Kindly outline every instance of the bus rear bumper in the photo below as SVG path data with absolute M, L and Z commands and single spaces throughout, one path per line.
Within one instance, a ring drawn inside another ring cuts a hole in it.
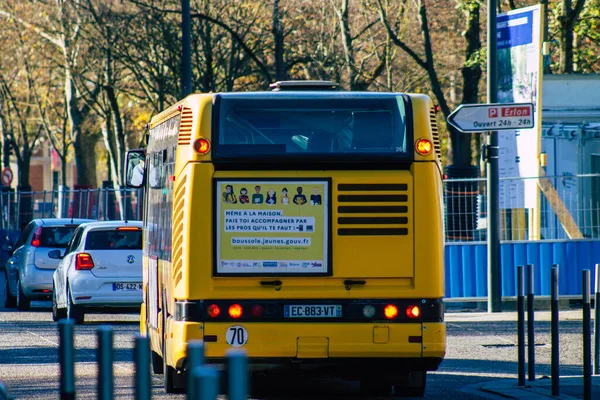
M 245 349 L 251 370 L 263 370 L 285 368 L 308 370 L 336 370 L 335 375 L 346 375 L 356 370 L 363 374 L 367 371 L 436 371 L 445 355 L 446 339 L 445 323 L 277 323 L 243 323 L 238 325 L 230 323 L 196 323 L 171 321 L 175 340 L 169 344 L 180 348 L 173 348 L 173 366 L 184 370 L 187 363 L 185 351 L 186 342 L 193 340 L 203 340 L 205 345 L 205 358 L 207 363 L 223 365 L 227 351 L 231 348 L 231 335 L 227 335 L 228 331 L 234 327 L 242 327 L 245 335 L 239 348 Z

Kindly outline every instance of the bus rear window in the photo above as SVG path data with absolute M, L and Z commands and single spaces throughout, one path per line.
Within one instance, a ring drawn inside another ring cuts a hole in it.
M 226 157 L 265 157 L 289 154 L 298 156 L 307 155 L 371 155 L 382 154 L 407 155 L 407 133 L 404 100 L 401 96 L 388 94 L 320 94 L 310 93 L 294 94 L 271 93 L 269 94 L 242 94 L 222 95 L 219 100 L 218 113 L 218 144 L 215 149 L 215 158 Z

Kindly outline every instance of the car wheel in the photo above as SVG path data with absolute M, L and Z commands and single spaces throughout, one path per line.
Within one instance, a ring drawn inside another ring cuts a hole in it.
M 163 379 L 163 383 L 165 392 L 169 394 L 174 393 L 183 393 L 184 391 L 180 388 L 177 387 L 175 382 L 177 373 L 176 369 L 168 365 L 166 359 L 166 342 L 164 333 L 166 325 L 166 309 L 167 308 L 163 307 L 163 324 L 161 333 L 163 337 L 162 342 L 162 351 L 163 355 L 162 359 Z
M 394 385 L 395 395 L 399 397 L 424 397 L 426 386 L 427 371 L 415 371 L 410 373 L 407 377 L 397 384 Z
M 75 324 L 82 324 L 84 320 L 84 313 L 82 309 L 78 306 L 73 303 L 72 294 L 69 287 L 67 285 L 67 308 L 66 313 L 67 318 L 74 320 Z
M 64 318 L 65 318 L 66 314 L 65 309 L 58 308 L 56 296 L 56 292 L 55 287 L 53 287 L 52 302 L 52 317 L 54 322 L 56 322 Z
M 26 311 L 30 309 L 30 299 L 26 297 L 22 289 L 21 282 L 19 277 L 17 277 L 17 287 L 16 306 L 18 310 L 22 311 Z
M 376 396 L 380 397 L 389 395 L 391 392 L 392 386 L 386 382 L 376 378 L 372 377 L 366 377 L 360 380 L 360 392 L 365 396 Z
M 16 306 L 16 298 L 10 294 L 8 276 L 8 272 L 5 277 L 5 302 L 4 304 L 5 308 L 15 308 Z

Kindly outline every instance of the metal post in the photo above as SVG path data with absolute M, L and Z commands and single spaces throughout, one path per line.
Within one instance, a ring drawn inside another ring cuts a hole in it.
M 595 264 L 595 289 L 594 310 L 595 314 L 594 321 L 594 375 L 600 374 L 600 264 Z
M 135 366 L 135 400 L 147 400 L 151 399 L 152 391 L 150 364 L 150 349 L 149 338 L 141 335 L 137 334 L 135 338 L 134 360 Z
M 559 296 L 558 265 L 554 264 L 551 270 L 551 368 L 552 390 L 552 396 L 559 396 L 559 317 L 559 309 L 558 311 Z
M 229 400 L 246 400 L 248 391 L 248 364 L 247 355 L 245 351 L 241 349 L 234 349 L 227 351 L 228 379 L 228 395 Z
M 524 275 L 523 266 L 517 266 L 517 289 L 518 295 L 517 299 L 518 319 L 518 386 L 525 386 L 525 319 L 524 296 Z
M 182 0 L 182 93 L 183 98 L 192 93 L 191 44 L 191 28 L 190 5 L 190 0 Z
M 501 312 L 502 282 L 500 243 L 499 208 L 499 179 L 498 156 L 498 133 L 491 130 L 487 136 L 487 151 L 488 155 L 487 162 L 487 209 L 488 273 L 488 312 Z M 488 0 L 487 15 L 487 103 L 497 103 L 497 71 L 496 6 L 497 0 Z
M 75 396 L 74 349 L 74 321 L 71 319 L 63 319 L 58 322 L 59 334 L 59 353 L 60 375 L 60 400 L 74 400 Z
M 535 351 L 534 312 L 534 266 L 528 263 L 527 268 L 527 319 L 528 341 L 528 381 L 535 381 Z
M 592 383 L 591 378 L 592 369 L 591 360 L 591 316 L 590 293 L 590 271 L 586 269 L 582 271 L 583 308 L 583 347 L 584 395 L 584 400 L 591 400 Z
M 97 351 L 98 373 L 98 400 L 113 400 L 113 329 L 107 326 L 102 326 L 97 329 L 97 339 L 98 343 Z
M 196 389 L 194 386 L 195 382 L 193 374 L 191 373 L 196 367 L 200 367 L 204 365 L 204 343 L 201 341 L 190 341 L 187 346 L 187 355 L 188 363 L 187 370 L 188 370 L 187 377 L 187 399 L 193 399 Z
M 204 366 L 200 367 L 195 367 L 192 371 L 194 382 L 195 393 L 194 394 L 194 400 L 216 400 L 219 393 L 219 375 L 217 370 L 208 366 Z

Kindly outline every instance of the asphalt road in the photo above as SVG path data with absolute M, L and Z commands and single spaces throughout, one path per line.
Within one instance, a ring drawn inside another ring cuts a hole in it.
M 447 356 L 439 370 L 429 374 L 426 399 L 440 399 L 467 400 L 500 398 L 479 391 L 478 387 L 487 382 L 500 379 L 516 379 L 517 366 L 516 325 L 514 314 L 493 315 L 465 313 L 447 314 L 448 341 Z M 57 325 L 52 320 L 48 302 L 34 302 L 32 310 L 27 312 L 0 309 L 0 378 L 8 388 L 11 395 L 18 399 L 54 399 L 58 397 L 58 338 Z M 137 316 L 132 314 L 113 315 L 86 315 L 86 324 L 76 327 L 75 337 L 76 353 L 76 386 L 78 399 L 96 399 L 96 329 L 101 325 L 111 325 L 114 329 L 114 348 L 115 399 L 132 399 L 134 395 L 133 382 L 134 366 L 132 360 L 133 339 L 138 329 Z M 266 399 L 303 399 L 360 398 L 358 383 L 339 380 L 315 380 L 296 376 L 280 382 L 261 398 Z M 581 327 L 580 312 L 561 313 L 561 375 L 578 375 L 582 374 Z M 547 313 L 539 313 L 536 324 L 536 372 L 538 377 L 550 374 L 550 346 L 549 325 Z M 153 399 L 184 399 L 185 395 L 167 395 L 163 393 L 161 376 L 153 376 Z M 0 298 L 3 305 L 3 292 Z

